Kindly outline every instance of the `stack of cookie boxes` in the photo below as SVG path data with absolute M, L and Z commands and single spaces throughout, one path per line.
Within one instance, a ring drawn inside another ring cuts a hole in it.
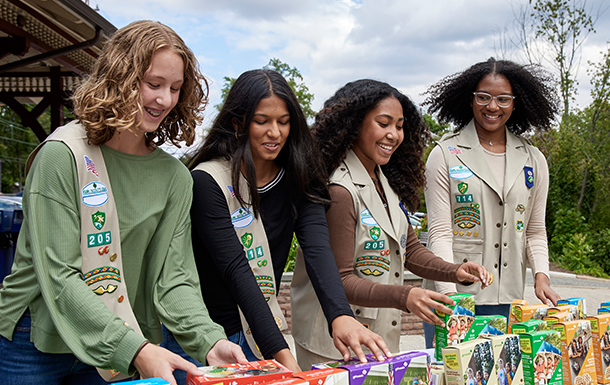
M 610 384 L 610 314 L 597 314 L 586 318 L 591 322 L 592 341 L 597 378 L 597 382 L 600 384 Z
M 553 325 L 553 330 L 560 332 L 563 367 L 563 379 L 564 385 L 597 385 L 597 376 L 595 366 L 595 362 L 592 345 L 592 341 L 591 324 L 589 320 L 577 320 L 573 321 L 560 322 Z

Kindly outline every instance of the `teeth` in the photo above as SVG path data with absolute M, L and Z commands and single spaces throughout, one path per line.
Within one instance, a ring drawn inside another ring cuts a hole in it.
M 489 119 L 498 119 L 501 117 L 497 116 L 492 116 L 484 114 L 485 117 Z
M 265 147 L 274 148 L 278 147 L 280 145 L 278 144 L 264 144 Z
M 382 144 L 378 144 L 378 146 L 379 146 L 383 149 L 389 151 L 391 151 L 393 147 L 391 146 L 384 145 Z
M 160 116 L 162 114 L 162 110 L 157 111 L 149 108 L 145 108 L 148 113 L 153 116 L 156 117 Z

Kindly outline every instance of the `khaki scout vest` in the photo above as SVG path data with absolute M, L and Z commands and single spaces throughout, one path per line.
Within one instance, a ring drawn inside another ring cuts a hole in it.
M 506 166 L 504 178 L 504 191 L 500 190 L 494 172 L 489 165 L 482 147 L 479 142 L 473 120 L 460 132 L 445 135 L 437 144 L 443 151 L 450 183 L 450 197 L 452 213 L 453 247 L 454 263 L 473 261 L 483 265 L 494 275 L 494 282 L 483 291 L 478 284 L 467 286 L 457 284 L 457 291 L 476 295 L 475 300 L 476 304 L 507 304 L 524 296 L 526 245 L 525 234 L 531 213 L 531 207 L 538 185 L 537 179 L 540 174 L 538 156 L 542 156 L 537 148 L 529 144 L 526 140 L 506 131 Z M 424 287 L 429 287 L 427 281 Z
M 25 169 L 29 169 L 38 151 L 48 141 L 60 141 L 67 145 L 73 154 L 77 169 L 78 181 L 81 192 L 80 198 L 82 271 L 84 284 L 93 291 L 104 304 L 115 314 L 125 321 L 125 325 L 130 327 L 140 335 L 143 335 L 130 305 L 123 273 L 119 221 L 108 175 L 100 147 L 88 144 L 86 132 L 82 125 L 73 121 L 66 125 L 57 129 L 42 143 L 34 150 L 28 159 Z M 132 377 L 113 370 L 97 369 L 105 381 L 113 382 Z
M 249 265 L 252 270 L 259 287 L 269 306 L 280 330 L 285 330 L 287 325 L 277 299 L 277 294 L 279 287 L 275 281 L 274 272 L 269 245 L 263 223 L 261 219 L 256 219 L 249 209 L 242 207 L 236 197 L 232 183 L 230 162 L 225 160 L 211 160 L 200 164 L 194 169 L 204 171 L 211 175 L 220 187 L 224 195 L 231 214 L 231 220 L 238 237 L 244 248 Z M 263 359 L 254 339 L 245 317 L 240 309 L 240 316 L 243 330 L 250 348 L 259 359 Z M 248 184 L 243 175 L 240 179 L 240 192 L 245 203 L 250 201 Z
M 330 178 L 330 184 L 340 185 L 348 190 L 351 194 L 357 219 L 355 231 L 355 250 L 353 274 L 364 279 L 382 284 L 403 285 L 404 257 L 407 238 L 408 222 L 400 204 L 399 198 L 391 188 L 386 178 L 380 170 L 379 179 L 386 196 L 390 213 L 389 218 L 373 182 L 363 165 L 353 151 L 349 151 L 344 161 L 333 173 Z M 291 290 L 292 332 L 295 341 L 304 348 L 319 355 L 340 359 L 341 355 L 334 346 L 333 341 L 329 335 L 328 324 L 306 273 L 303 258 L 297 258 Z M 392 352 L 398 353 L 401 327 L 401 311 L 393 308 L 375 308 L 350 305 L 358 321 L 382 337 Z

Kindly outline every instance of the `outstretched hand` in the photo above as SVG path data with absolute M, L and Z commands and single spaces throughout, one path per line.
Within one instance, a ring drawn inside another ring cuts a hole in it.
M 550 283 L 549 278 L 546 274 L 542 273 L 537 273 L 535 276 L 535 293 L 538 298 L 545 304 L 549 306 L 555 306 L 560 298 L 561 299 L 560 295 L 550 288 Z
M 407 298 L 407 309 L 412 313 L 416 315 L 424 321 L 431 324 L 435 324 L 444 327 L 444 322 L 434 313 L 437 311 L 451 315 L 453 311 L 444 304 L 453 306 L 455 303 L 451 298 L 446 295 L 433 291 L 416 287 L 411 289 Z
M 352 349 L 361 362 L 368 362 L 363 351 L 361 345 L 368 347 L 370 351 L 374 354 L 379 361 L 383 361 L 384 357 L 391 357 L 392 355 L 383 339 L 380 336 L 366 328 L 353 317 L 346 315 L 335 317 L 331 324 L 332 328 L 333 341 L 335 346 L 343 356 L 346 362 L 350 357 L 349 347 Z
M 146 344 L 134 359 L 133 364 L 138 371 L 141 378 L 161 378 L 173 385 L 177 385 L 172 372 L 176 369 L 180 369 L 185 371 L 194 375 L 199 375 L 203 374 L 197 368 L 194 364 L 173 353 L 166 349 L 153 344 Z
M 488 270 L 483 266 L 475 262 L 470 261 L 465 263 L 461 264 L 456 273 L 456 277 L 460 283 L 464 283 L 481 282 L 481 290 L 488 286 L 492 283 L 492 277 Z
M 217 341 L 207 354 L 206 359 L 208 365 L 218 365 L 234 363 L 247 364 L 248 362 L 240 346 L 225 339 L 222 339 Z

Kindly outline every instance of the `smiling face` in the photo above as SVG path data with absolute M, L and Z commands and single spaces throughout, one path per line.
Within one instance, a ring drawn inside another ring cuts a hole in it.
M 154 132 L 165 118 L 176 105 L 180 95 L 180 90 L 184 80 L 184 63 L 180 55 L 168 48 L 163 48 L 154 53 L 151 61 L 151 65 L 148 71 L 144 76 L 141 82 L 140 90 L 143 108 L 140 113 L 141 120 L 138 129 L 142 132 Z
M 361 125 L 359 136 L 353 148 L 354 152 L 368 171 L 370 175 L 374 175 L 374 170 L 377 165 L 384 165 L 388 163 L 393 153 L 403 141 L 404 136 L 403 127 L 404 119 L 402 107 L 399 101 L 393 97 L 389 97 L 381 100 L 375 108 L 367 113 Z
M 276 95 L 273 95 L 269 97 L 261 99 L 257 106 L 252 119 L 248 127 L 249 131 L 250 144 L 253 161 L 257 169 L 267 162 L 272 162 L 276 159 L 286 142 L 290 132 L 290 115 L 285 101 Z
M 478 133 L 485 138 L 490 139 L 497 139 L 504 134 L 505 125 L 511 115 L 514 108 L 514 102 L 508 107 L 503 108 L 498 106 L 496 99 L 492 99 L 486 106 L 479 105 L 471 98 L 471 103 L 473 111 L 475 123 Z M 476 88 L 475 92 L 486 92 L 492 96 L 505 95 L 513 95 L 512 86 L 505 76 L 496 74 L 489 74 L 482 78 Z

